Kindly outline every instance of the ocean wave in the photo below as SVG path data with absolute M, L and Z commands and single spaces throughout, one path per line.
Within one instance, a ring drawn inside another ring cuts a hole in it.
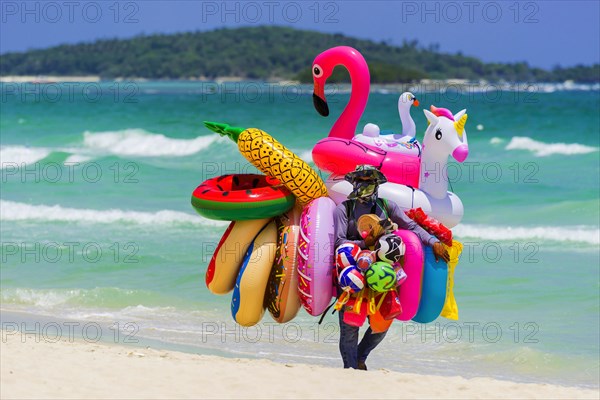
M 311 150 L 307 150 L 301 151 L 298 153 L 296 153 L 301 159 L 308 163 L 315 163 L 313 162 L 312 153 L 312 148 Z
M 55 290 L 51 289 L 36 289 L 14 288 L 6 289 L 5 287 L 1 292 L 2 303 L 39 306 L 37 307 L 48 308 L 62 305 L 81 295 L 82 290 L 78 289 L 59 289 Z
M 41 147 L 9 146 L 0 148 L 1 169 L 14 168 L 14 167 L 21 168 L 25 165 L 30 165 L 45 160 L 48 162 L 54 162 L 67 164 L 80 163 L 88 161 L 93 159 L 92 154 L 84 148 L 64 147 L 51 148 Z
M 108 223 L 124 222 L 138 224 L 166 225 L 181 224 L 187 224 L 209 226 L 226 226 L 228 222 L 210 220 L 197 215 L 177 211 L 165 210 L 153 212 L 130 211 L 117 209 L 101 210 L 68 208 L 57 205 L 52 206 L 42 205 L 34 205 L 4 200 L 0 200 L 0 212 L 4 221 L 24 221 L 31 220 L 49 222 L 71 222 Z
M 51 149 L 35 147 L 17 146 L 7 146 L 0 148 L 1 170 L 17 164 L 19 167 L 23 164 L 31 164 L 46 158 L 52 151 Z
M 89 161 L 93 159 L 93 157 L 85 155 L 79 154 L 71 154 L 65 159 L 64 164 L 72 164 L 81 163 Z
M 504 142 L 505 140 L 501 138 L 497 137 L 494 137 L 490 139 L 490 144 L 500 144 Z
M 564 227 L 548 226 L 526 227 L 511 227 L 476 225 L 461 224 L 452 229 L 454 235 L 461 238 L 474 238 L 486 240 L 511 241 L 516 240 L 543 240 L 561 242 L 576 242 L 595 245 L 600 244 L 600 231 L 597 227 L 587 226 Z
M 211 144 L 220 142 L 231 143 L 228 139 L 214 135 L 200 136 L 193 139 L 174 139 L 161 134 L 150 133 L 142 129 L 127 129 L 115 131 L 97 132 L 84 131 L 81 143 L 70 147 L 33 147 L 18 145 L 0 147 L 1 168 L 5 169 L 11 166 L 29 165 L 50 157 L 53 153 L 60 159 L 56 162 L 67 163 L 80 163 L 89 161 L 99 156 L 109 155 L 145 157 L 162 157 L 166 156 L 179 157 L 192 155 L 208 148 Z
M 135 128 L 116 131 L 96 132 L 92 132 L 88 131 L 84 132 L 83 145 L 89 149 L 98 150 L 121 156 L 136 156 L 149 157 L 172 156 L 188 156 L 199 152 L 207 148 L 212 144 L 219 141 L 220 137 L 217 135 L 200 136 L 193 139 L 176 139 L 167 137 L 162 134 L 148 132 L 142 129 Z
M 114 309 L 126 312 L 128 316 L 149 316 L 161 310 L 169 310 L 173 308 L 160 305 L 166 297 L 148 290 L 134 289 L 126 289 L 115 287 L 97 287 L 88 289 L 70 288 L 63 289 L 57 288 L 48 289 L 34 288 L 3 288 L 0 297 L 3 304 L 9 304 L 25 306 L 32 306 L 43 309 L 75 307 L 79 313 L 78 317 L 82 319 L 86 317 L 115 316 Z M 141 305 L 141 303 L 152 305 L 147 307 Z
M 538 141 L 528 137 L 513 137 L 505 148 L 507 150 L 525 150 L 533 152 L 535 156 L 541 157 L 555 154 L 570 155 L 586 154 L 599 151 L 599 148 L 576 143 L 546 143 Z

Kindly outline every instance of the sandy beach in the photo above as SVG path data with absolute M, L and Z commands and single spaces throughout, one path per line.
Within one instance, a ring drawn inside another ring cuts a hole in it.
M 265 360 L 235 359 L 115 345 L 62 340 L 57 342 L 39 341 L 34 335 L 8 334 L 2 332 L 0 395 L 1 399 L 40 398 L 301 398 L 305 399 L 326 398 L 457 398 L 598 399 L 599 391 L 542 384 L 527 384 L 483 378 L 465 379 L 461 377 L 429 376 L 394 372 L 383 369 L 368 371 L 347 370 L 299 364 L 281 364 Z

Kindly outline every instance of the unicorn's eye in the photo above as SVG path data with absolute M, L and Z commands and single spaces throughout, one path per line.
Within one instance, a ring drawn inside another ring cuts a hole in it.
M 441 129 L 438 129 L 435 134 L 435 138 L 438 140 L 441 140 L 442 138 L 442 133 Z

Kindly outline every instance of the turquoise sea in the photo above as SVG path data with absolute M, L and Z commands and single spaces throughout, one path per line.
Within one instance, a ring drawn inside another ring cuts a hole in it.
M 91 340 L 148 345 L 193 352 L 341 366 L 337 343 L 337 316 L 327 316 L 322 325 L 303 311 L 286 325 L 275 324 L 268 314 L 257 327 L 240 329 L 230 317 L 230 295 L 214 296 L 205 288 L 204 277 L 211 252 L 228 224 L 201 218 L 190 206 L 191 191 L 205 179 L 221 174 L 253 171 L 232 142 L 211 133 L 201 124 L 203 120 L 223 121 L 239 126 L 260 127 L 310 162 L 310 148 L 326 134 L 349 97 L 341 88 L 329 94 L 331 117 L 323 118 L 312 109 L 312 87 L 261 83 L 143 82 L 108 82 L 99 84 L 2 84 L 1 91 L 1 288 L 2 326 L 6 333 L 18 329 L 38 330 L 47 341 L 68 333 L 67 324 L 78 324 L 73 334 Z M 451 163 L 452 190 L 460 196 L 466 209 L 462 223 L 453 230 L 466 247 L 455 274 L 455 292 L 460 312 L 460 321 L 437 320 L 429 325 L 394 322 L 386 339 L 368 361 L 370 368 L 448 375 L 485 376 L 529 382 L 546 382 L 599 388 L 600 260 L 600 95 L 597 87 L 581 90 L 493 91 L 415 92 L 422 106 L 412 111 L 420 140 L 427 124 L 421 109 L 432 104 L 456 111 L 467 107 L 470 153 L 465 165 Z M 371 121 L 388 130 L 401 131 L 396 105 L 399 90 L 374 90 L 358 128 Z

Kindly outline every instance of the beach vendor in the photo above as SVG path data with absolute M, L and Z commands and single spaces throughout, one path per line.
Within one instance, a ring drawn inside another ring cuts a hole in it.
M 358 231 L 357 220 L 364 214 L 375 214 L 380 217 L 382 221 L 390 220 L 397 225 L 399 229 L 411 230 L 418 236 L 424 245 L 431 246 L 436 259 L 450 260 L 448 253 L 438 239 L 428 233 L 404 213 L 395 202 L 378 198 L 378 188 L 380 184 L 387 182 L 386 178 L 376 167 L 369 165 L 358 165 L 354 171 L 346 174 L 345 179 L 353 185 L 353 191 L 349 194 L 348 199 L 337 206 L 334 212 L 335 234 L 335 247 L 348 243 L 357 244 L 362 250 L 374 245 L 377 239 L 371 231 L 364 239 Z M 339 311 L 340 339 L 339 346 L 344 368 L 350 368 L 366 370 L 366 360 L 369 354 L 383 339 L 388 331 L 374 333 L 370 326 L 358 344 L 359 327 L 353 326 L 344 322 L 345 305 Z

